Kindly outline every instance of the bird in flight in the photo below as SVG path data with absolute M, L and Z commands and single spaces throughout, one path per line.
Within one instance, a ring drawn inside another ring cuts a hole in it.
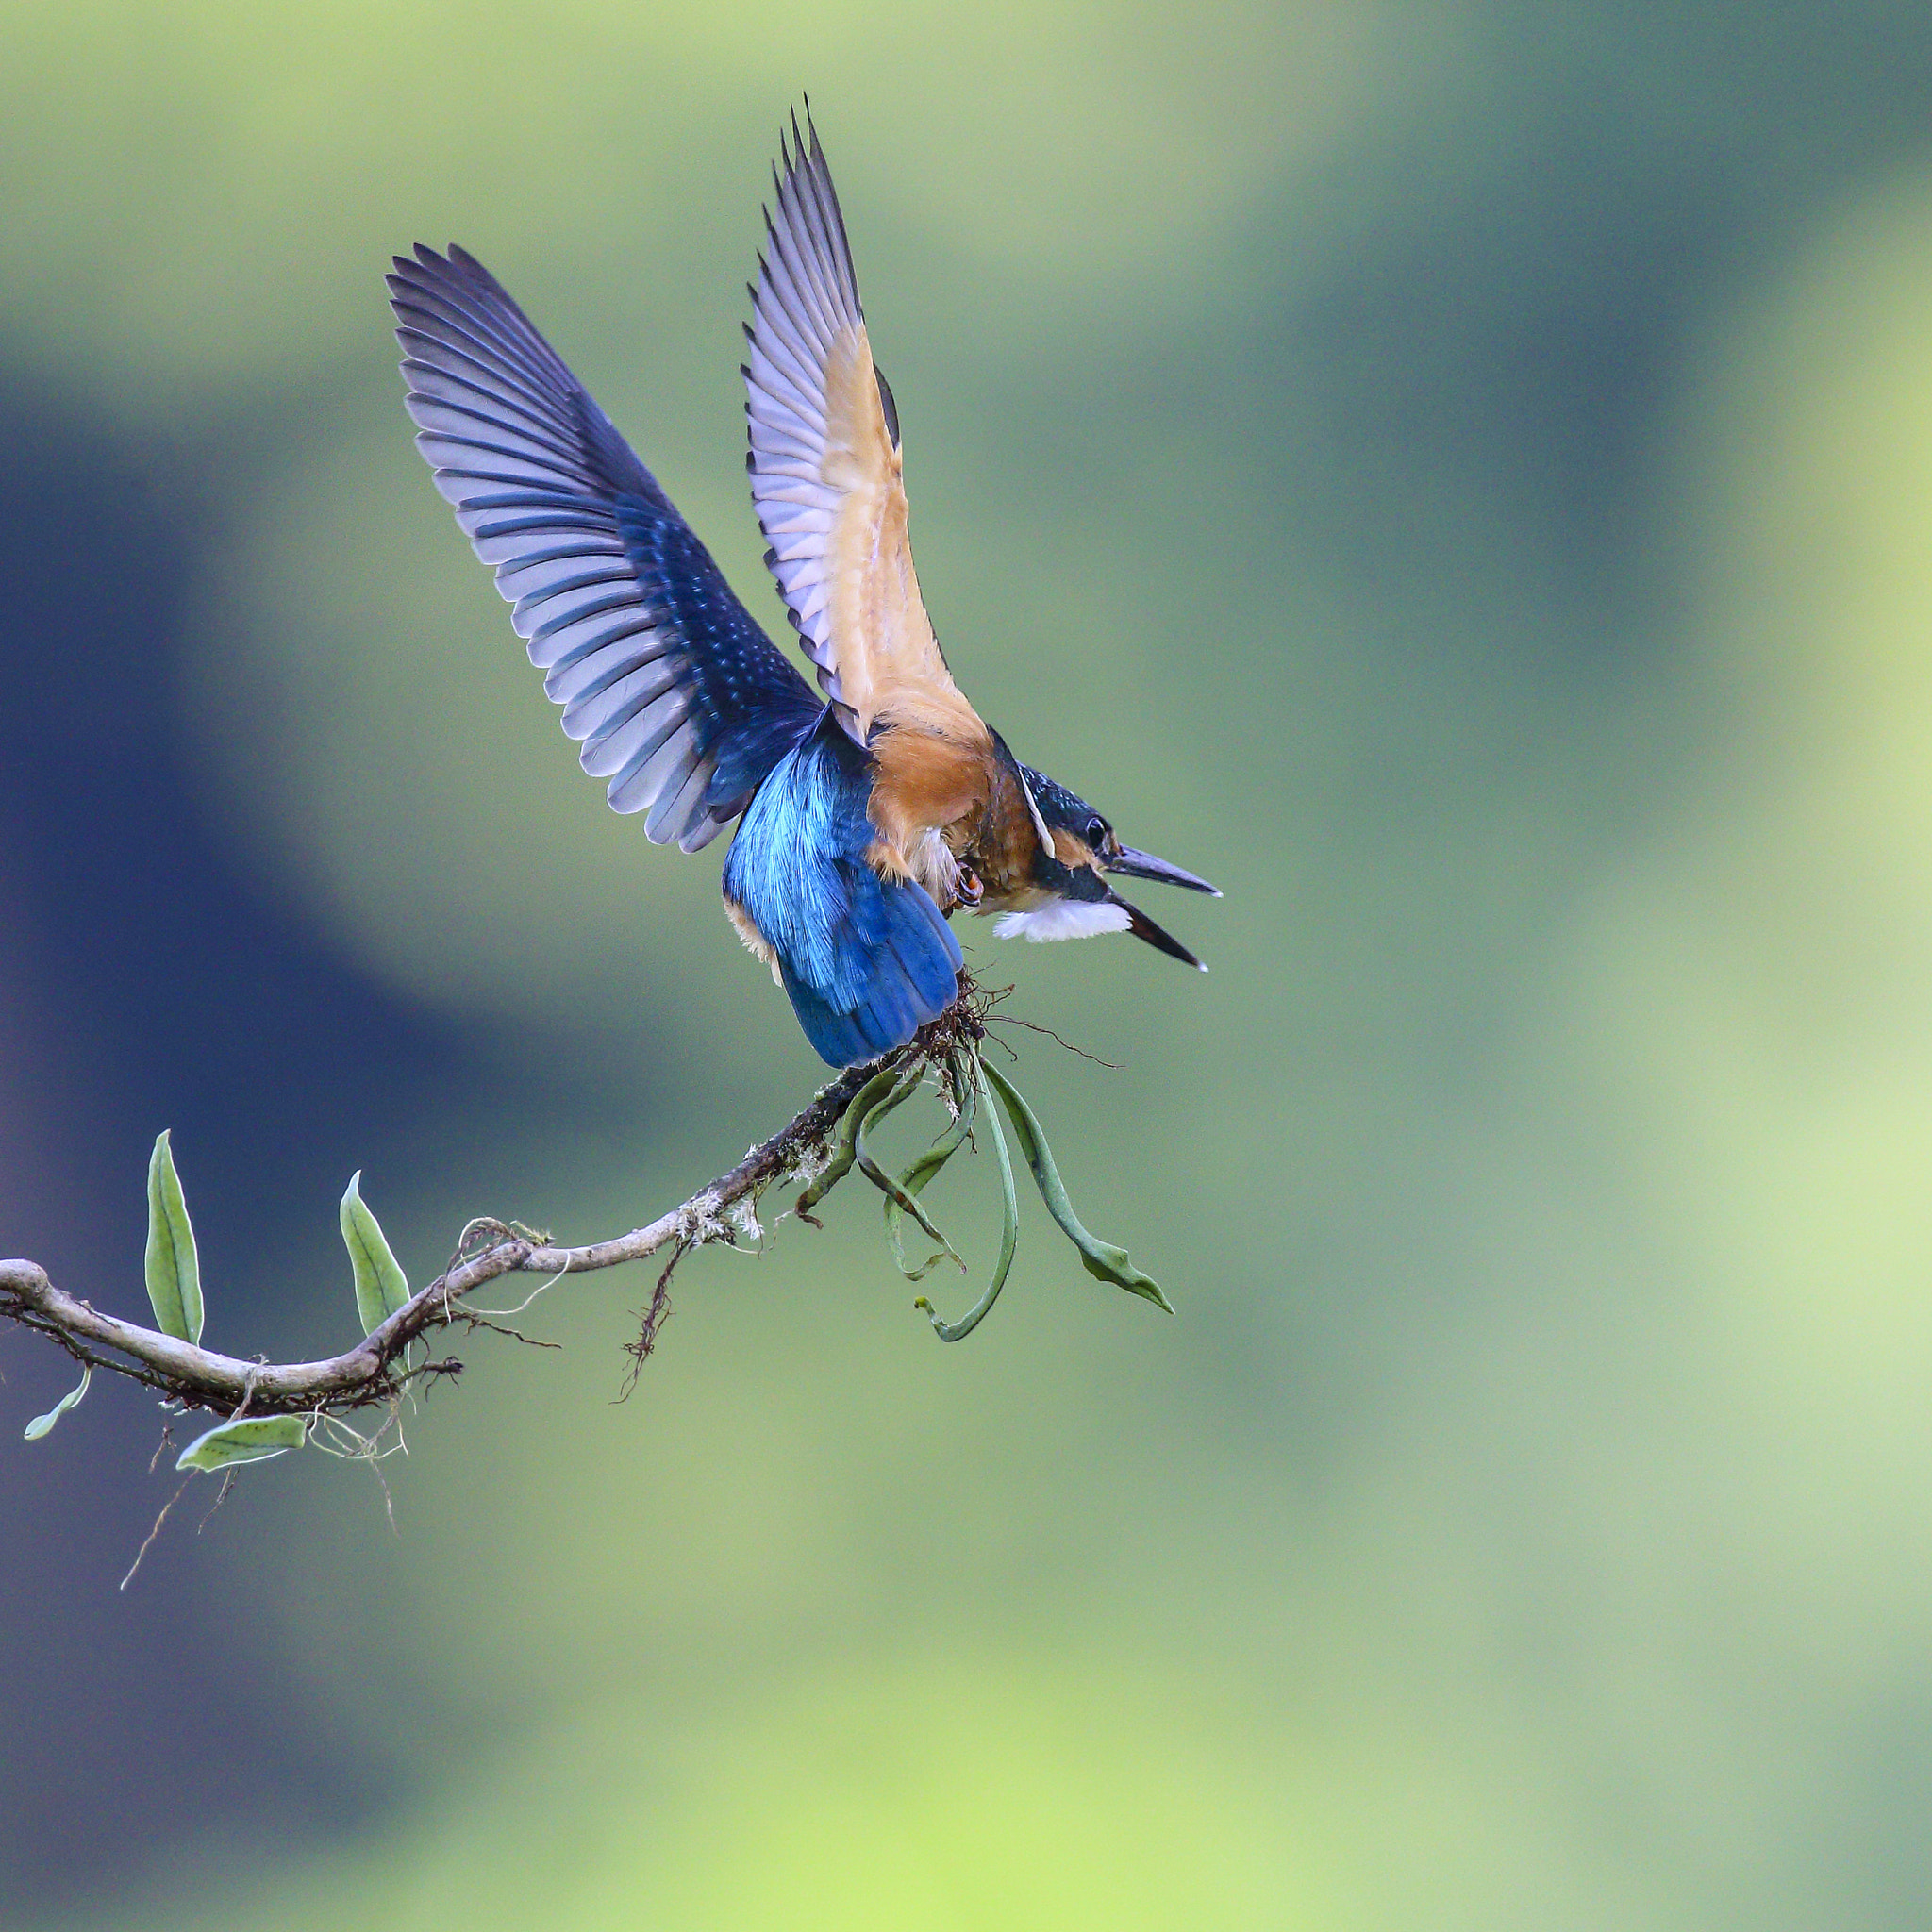
M 765 635 L 653 476 L 502 286 L 465 250 L 418 247 L 388 277 L 417 443 L 480 560 L 489 567 L 590 774 L 606 779 L 615 810 L 646 813 L 646 837 L 694 852 L 739 820 L 721 879 L 726 912 L 744 942 L 784 986 L 810 1044 L 832 1066 L 857 1065 L 904 1044 L 956 999 L 964 960 L 947 916 L 958 909 L 998 915 L 998 934 L 1047 941 L 1124 930 L 1194 967 L 1195 956 L 1111 888 L 1110 875 L 1126 874 L 1219 895 L 1206 880 L 1121 842 L 1105 815 L 1016 758 L 955 684 L 924 606 L 911 557 L 896 404 L 872 357 L 845 229 L 821 144 L 808 118 L 784 140 L 747 327 L 748 470 L 770 567 L 820 690 Z

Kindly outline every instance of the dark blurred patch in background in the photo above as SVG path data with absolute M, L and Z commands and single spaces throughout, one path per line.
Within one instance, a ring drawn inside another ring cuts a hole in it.
M 214 1253 L 274 1253 L 296 1175 L 346 1130 L 395 1159 L 402 1142 L 390 1124 L 465 1078 L 458 1028 L 373 983 L 241 873 L 190 778 L 174 700 L 192 589 L 212 540 L 211 471 L 22 387 L 0 399 L 0 578 L 11 588 L 0 659 L 0 715 L 8 720 L 5 819 L 8 1173 L 0 1178 L 0 1246 L 42 1259 L 57 1278 L 116 1307 L 143 1237 L 144 1203 L 127 1185 L 160 1122 L 195 1149 L 194 1215 Z M 118 1880 L 100 1856 L 104 1816 L 142 1853 L 178 1836 L 182 1802 L 161 1767 L 242 1757 L 267 1774 L 212 1786 L 194 1807 L 209 1828 L 290 1833 L 337 1826 L 364 1808 L 339 1740 L 303 1725 L 290 1740 L 275 1715 L 275 1665 L 257 1619 L 240 1619 L 210 1647 L 197 1552 L 147 1576 L 145 1608 L 132 1618 L 114 1591 L 161 1500 L 137 1480 L 155 1433 L 122 1405 L 69 1451 L 0 1488 L 12 1582 L 0 1603 L 8 1670 L 4 1708 L 24 1775 L 9 1791 L 0 1889 L 8 1898 L 99 1896 Z M 265 1341 L 297 1285 L 264 1270 L 243 1319 Z M 65 1369 L 14 1341 L 7 1363 L 17 1399 Z

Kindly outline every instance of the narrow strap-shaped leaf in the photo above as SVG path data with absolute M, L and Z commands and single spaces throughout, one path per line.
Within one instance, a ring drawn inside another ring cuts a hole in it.
M 171 1149 L 169 1129 L 158 1135 L 151 1158 L 148 1180 L 149 1221 L 145 1258 L 145 1282 L 158 1324 L 165 1333 L 198 1346 L 205 1318 L 195 1240 Z
M 907 1260 L 907 1245 L 902 1225 L 908 1214 L 898 1204 L 900 1196 L 916 1202 L 928 1184 L 958 1151 L 970 1130 L 964 1113 L 897 1178 L 896 1192 L 887 1192 L 885 1199 L 885 1235 L 900 1272 L 909 1281 L 924 1281 L 949 1253 L 952 1244 L 940 1248 L 913 1268 Z
M 915 1199 L 942 1169 L 965 1140 L 973 1120 L 974 1089 L 968 1088 L 966 1100 L 952 1126 L 930 1147 L 916 1157 L 897 1180 L 898 1191 Z M 908 1265 L 904 1252 L 902 1224 L 905 1215 L 894 1193 L 888 1191 L 884 1204 L 884 1220 L 889 1241 L 897 1266 L 908 1281 L 922 1281 L 950 1250 L 942 1249 L 915 1268 Z
M 919 1076 L 916 1068 L 909 1075 L 895 1064 L 883 1069 L 863 1085 L 846 1107 L 830 1159 L 817 1177 L 800 1193 L 794 1209 L 803 1220 L 813 1221 L 810 1209 L 849 1172 L 855 1162 L 857 1135 L 869 1113 L 899 1087 L 908 1093 Z
M 990 1284 L 976 1304 L 956 1324 L 946 1324 L 924 1295 L 916 1299 L 914 1307 L 926 1314 L 943 1342 L 955 1342 L 971 1333 L 990 1310 L 1003 1288 L 1016 1252 L 1018 1237 L 1018 1205 L 1012 1165 L 997 1112 L 985 1094 L 980 1066 L 975 1055 L 974 1065 L 975 1080 L 998 1158 L 1003 1187 L 1003 1229 L 1001 1252 Z
M 949 1241 L 932 1222 L 917 1200 L 877 1164 L 864 1142 L 866 1131 L 917 1090 L 924 1070 L 917 1068 L 861 1120 L 853 1141 L 853 1153 L 862 1172 L 887 1197 L 888 1203 L 909 1214 L 921 1227 L 964 1273 L 964 1263 Z
M 391 1251 L 377 1220 L 359 1195 L 360 1170 L 353 1175 L 340 1206 L 341 1230 L 351 1259 L 357 1308 L 366 1335 L 406 1304 L 410 1296 L 407 1278 Z
M 307 1420 L 294 1414 L 242 1419 L 215 1426 L 186 1446 L 177 1459 L 176 1468 L 185 1471 L 216 1471 L 266 1459 L 303 1446 L 307 1437 Z
M 1084 1267 L 1095 1277 L 1119 1286 L 1152 1302 L 1169 1313 L 1174 1310 L 1156 1282 L 1134 1267 L 1125 1250 L 1098 1240 L 1082 1225 L 1074 1210 L 1038 1120 L 1027 1102 L 995 1067 L 981 1065 L 985 1075 L 1000 1097 L 1047 1209 L 1081 1254 Z
M 59 1400 L 53 1408 L 30 1421 L 24 1431 L 24 1440 L 36 1441 L 47 1435 L 61 1416 L 78 1405 L 87 1392 L 91 1381 L 92 1364 L 84 1366 L 82 1378 L 77 1386 Z

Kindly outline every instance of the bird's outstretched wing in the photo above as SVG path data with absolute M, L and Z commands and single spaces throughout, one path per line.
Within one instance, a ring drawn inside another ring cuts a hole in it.
M 498 283 L 468 254 L 452 246 L 447 258 L 421 245 L 389 278 L 417 442 L 481 561 L 493 567 L 498 586 L 572 737 L 583 741 L 584 770 L 609 780 L 608 801 L 620 813 L 648 809 L 647 837 L 695 851 L 736 817 L 771 767 L 810 729 L 824 708 L 809 686 L 743 608 L 707 551 L 612 425 Z
M 880 714 L 978 741 L 985 731 L 946 669 L 923 604 L 911 556 L 895 406 L 872 357 L 847 240 L 832 182 L 815 130 L 800 136 L 794 121 L 791 142 L 784 145 L 757 281 L 745 374 L 753 498 L 768 543 L 767 561 L 841 724 L 861 745 Z

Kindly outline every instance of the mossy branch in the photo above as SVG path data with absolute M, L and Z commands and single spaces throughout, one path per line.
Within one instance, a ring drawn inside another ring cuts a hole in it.
M 641 1366 L 668 1310 L 667 1283 L 679 1259 L 696 1247 L 735 1239 L 764 1190 L 791 1176 L 802 1185 L 795 1212 L 816 1226 L 811 1208 L 856 1167 L 883 1195 L 890 1245 L 907 1278 L 920 1280 L 941 1256 L 965 1265 L 920 1200 L 924 1189 L 971 1134 L 975 1113 L 995 1139 L 1006 1209 L 1001 1255 L 990 1285 L 965 1318 L 948 1324 L 923 1295 L 916 1302 L 944 1341 L 962 1340 L 989 1311 L 1009 1272 L 1018 1230 L 1012 1167 L 992 1098 L 1005 1112 L 1044 1203 L 1092 1274 L 1166 1307 L 1161 1291 L 1117 1248 L 1091 1236 L 1074 1215 L 1036 1115 L 1005 1076 L 982 1061 L 989 1011 L 998 998 L 964 982 L 957 1002 L 901 1050 L 841 1074 L 784 1127 L 732 1168 L 649 1224 L 605 1241 L 566 1248 L 512 1222 L 472 1221 L 444 1272 L 414 1294 L 355 1177 L 339 1208 L 358 1315 L 367 1332 L 358 1345 L 329 1359 L 287 1363 L 240 1359 L 200 1346 L 204 1302 L 196 1241 L 168 1134 L 158 1137 L 150 1168 L 146 1286 L 158 1326 L 148 1327 L 102 1311 L 56 1286 L 37 1262 L 0 1259 L 0 1317 L 45 1337 L 83 1367 L 81 1387 L 26 1428 L 36 1441 L 80 1400 L 95 1369 L 141 1383 L 180 1409 L 205 1411 L 222 1420 L 181 1453 L 182 1469 L 221 1470 L 295 1448 L 325 1425 L 369 1450 L 373 1442 L 339 1420 L 349 1412 L 383 1405 L 393 1423 L 403 1390 L 461 1370 L 458 1359 L 434 1359 L 416 1344 L 458 1325 L 526 1340 L 468 1299 L 488 1283 L 513 1273 L 557 1277 L 611 1268 L 671 1251 L 632 1353 Z M 947 1132 L 896 1178 L 878 1164 L 866 1135 L 932 1076 L 952 1118 Z M 907 1263 L 899 1224 L 909 1217 L 941 1252 L 918 1267 Z
M 185 1407 L 220 1415 L 338 1414 L 391 1401 L 406 1382 L 454 1372 L 460 1364 L 441 1361 L 405 1366 L 410 1345 L 450 1327 L 484 1325 L 465 1301 L 484 1285 L 509 1274 L 585 1274 L 647 1258 L 679 1242 L 687 1250 L 731 1237 L 728 1211 L 790 1174 L 809 1171 L 822 1159 L 854 1095 L 887 1066 L 916 1070 L 937 1050 L 942 1058 L 963 1024 L 974 1024 L 961 1003 L 897 1055 L 841 1074 L 779 1131 L 732 1168 L 649 1224 L 585 1246 L 558 1246 L 495 1222 L 473 1223 L 465 1232 L 496 1235 L 481 1249 L 467 1241 L 448 1269 L 390 1314 L 353 1348 L 327 1359 L 290 1363 L 245 1360 L 208 1349 L 175 1334 L 109 1315 L 55 1285 L 42 1266 L 29 1259 L 0 1259 L 0 1316 L 41 1334 L 86 1367 L 129 1377 Z

